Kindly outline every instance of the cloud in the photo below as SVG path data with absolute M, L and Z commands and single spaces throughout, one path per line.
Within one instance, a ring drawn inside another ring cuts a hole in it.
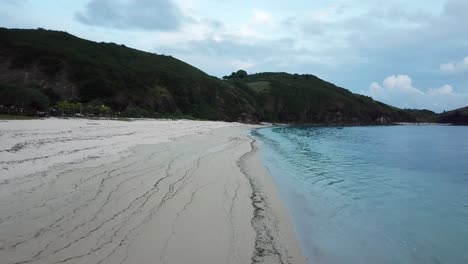
M 375 82 L 370 85 L 370 91 L 375 94 L 383 93 L 400 94 L 423 94 L 420 90 L 413 87 L 411 78 L 407 75 L 394 75 L 386 78 L 381 85 Z
M 272 52 L 276 51 L 277 53 L 282 54 L 289 51 L 291 57 L 296 55 L 291 47 L 294 46 L 294 41 L 290 39 L 280 39 L 272 41 L 257 41 L 249 42 L 236 37 L 238 36 L 224 35 L 219 39 L 213 38 L 209 38 L 201 40 L 195 40 L 171 46 L 159 46 L 159 49 L 170 54 L 190 54 L 194 53 L 210 57 L 224 58 L 229 57 L 244 61 L 249 60 L 259 60 L 270 57 Z
M 453 87 L 447 84 L 435 89 L 431 89 L 425 92 L 413 86 L 411 78 L 407 75 L 394 75 L 385 78 L 381 84 L 374 82 L 370 85 L 367 94 L 371 96 L 375 99 L 401 108 L 408 108 L 429 109 L 438 112 L 449 110 L 466 106 L 468 103 L 468 94 L 455 93 Z
M 447 0 L 444 6 L 444 13 L 453 17 L 461 18 L 465 19 L 466 17 L 466 10 L 468 10 L 468 2 L 465 0 Z
M 296 47 L 295 40 L 286 38 L 273 40 L 254 40 L 241 38 L 236 35 L 222 35 L 219 39 L 215 36 L 204 39 L 182 42 L 172 45 L 158 45 L 155 49 L 156 53 L 170 54 L 191 64 L 196 65 L 203 65 L 202 69 L 210 73 L 219 76 L 223 76 L 239 69 L 243 69 L 252 72 L 275 71 L 292 71 L 300 72 L 304 68 L 309 69 L 301 73 L 312 72 L 319 76 L 318 70 L 314 70 L 314 68 L 324 68 L 321 57 L 312 51 L 306 51 Z M 308 53 L 308 56 L 304 56 L 304 52 Z M 296 67 L 294 71 L 290 69 Z
M 252 60 L 251 59 L 239 60 L 235 59 L 230 62 L 230 65 L 235 69 L 239 69 L 248 70 L 255 66 L 256 63 Z
M 149 51 L 173 55 L 211 74 L 222 76 L 241 67 L 257 72 L 268 71 L 284 71 L 314 74 L 353 91 L 358 91 L 368 86 L 377 76 L 384 77 L 396 71 L 408 74 L 417 85 L 410 86 L 430 88 L 441 87 L 448 82 L 460 92 L 468 92 L 468 79 L 454 75 L 443 75 L 433 70 L 442 63 L 459 58 L 460 52 L 468 49 L 468 27 L 464 26 L 467 0 L 441 0 L 436 4 L 432 3 L 426 4 L 396 1 L 364 1 L 357 4 L 351 4 L 340 1 L 326 1 L 292 2 L 286 7 L 279 1 L 257 2 L 240 5 L 227 1 L 219 1 L 215 4 L 205 0 L 86 0 L 87 6 L 76 15 L 79 21 L 90 25 L 126 29 L 120 32 L 123 43 Z M 134 15 L 157 9 L 158 3 L 165 3 L 170 7 L 162 10 L 176 10 L 167 12 L 153 11 L 150 16 Z M 169 13 L 169 19 L 162 19 L 160 13 Z M 126 37 L 129 33 L 141 34 L 134 38 Z M 231 11 L 227 13 L 218 13 L 220 8 Z M 140 29 L 152 30 L 151 34 Z M 166 24 L 160 21 L 174 21 Z M 417 93 L 417 88 L 410 90 Z M 102 31 L 107 29 L 97 28 Z
M 75 18 L 82 23 L 89 25 L 122 29 L 135 29 L 165 31 L 170 31 L 179 29 L 184 19 L 183 15 L 179 8 L 170 0 L 90 0 L 86 6 L 84 12 L 79 12 L 75 14 Z
M 443 73 L 450 74 L 455 74 L 464 72 L 468 72 L 468 56 L 465 57 L 465 58 L 460 61 L 454 61 L 446 63 L 440 65 L 440 69 Z
M 24 3 L 28 0 L 0 0 L 0 3 L 3 3 L 1 2 L 8 4 L 15 5 L 19 5 Z
M 393 5 L 391 6 L 384 6 L 376 7 L 372 8 L 368 11 L 367 16 L 377 19 L 393 22 L 393 23 L 402 21 L 407 25 L 409 23 L 420 24 L 425 24 L 435 18 L 429 13 L 425 12 L 421 10 L 409 10 L 402 7 L 398 5 Z
M 446 85 L 443 86 L 439 88 L 435 89 L 433 89 L 429 90 L 429 94 L 434 95 L 452 95 L 454 94 L 454 90 L 452 86 L 446 84 Z
M 273 19 L 272 15 L 267 12 L 263 10 L 258 9 L 254 9 L 253 13 L 254 21 L 261 24 L 268 24 L 272 23 Z

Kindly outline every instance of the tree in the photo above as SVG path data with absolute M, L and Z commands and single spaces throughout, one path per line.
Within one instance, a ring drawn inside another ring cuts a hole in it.
M 44 110 L 48 109 L 49 103 L 49 98 L 43 93 L 39 90 L 32 88 L 16 87 L 4 86 L 0 86 L 0 104 L 11 106 L 20 107 L 25 109 L 29 111 Z
M 80 114 L 82 111 L 83 107 L 82 103 L 74 103 L 66 101 L 59 101 L 55 107 L 64 115 L 73 115 L 79 112 Z
M 236 73 L 236 77 L 239 78 L 245 78 L 249 75 L 248 74 L 245 70 L 238 70 Z
M 223 76 L 223 79 L 233 79 L 240 78 L 238 79 L 246 78 L 248 75 L 248 73 L 244 70 L 241 69 L 236 72 L 232 72 L 230 76 Z
M 105 116 L 103 115 L 108 116 L 110 114 L 111 108 L 107 106 L 103 105 L 101 105 L 99 109 L 100 113 L 100 116 Z

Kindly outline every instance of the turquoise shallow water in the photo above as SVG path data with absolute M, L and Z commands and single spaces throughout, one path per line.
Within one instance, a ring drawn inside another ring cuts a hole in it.
M 311 263 L 318 264 L 353 263 L 455 263 L 468 263 L 468 127 L 442 126 L 393 126 L 389 127 L 355 127 L 333 128 L 289 127 L 265 128 L 252 131 L 252 135 L 262 143 L 264 160 L 277 185 L 281 195 L 285 201 L 303 248 Z

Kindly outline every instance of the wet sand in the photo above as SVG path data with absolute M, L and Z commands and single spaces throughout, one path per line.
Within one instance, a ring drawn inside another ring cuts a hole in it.
M 132 122 L 75 120 L 52 120 L 0 122 L 0 165 L 0 257 L 1 263 L 305 263 L 286 213 L 270 177 L 262 164 L 256 143 L 246 133 L 253 126 L 218 122 L 172 121 L 136 121 Z

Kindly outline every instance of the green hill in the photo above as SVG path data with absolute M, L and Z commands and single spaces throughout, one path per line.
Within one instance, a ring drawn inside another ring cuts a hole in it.
M 442 123 L 446 123 L 458 125 L 468 125 L 468 105 L 467 107 L 461 108 L 455 110 L 442 113 L 439 117 L 439 122 Z
M 81 39 L 64 32 L 44 30 L 34 30 L 0 29 L 0 84 L 7 87 L 30 88 L 36 89 L 48 97 L 52 106 L 59 100 L 78 101 L 84 103 L 99 101 L 118 111 L 144 110 L 148 112 L 171 113 L 181 113 L 207 119 L 233 119 L 242 112 L 252 113 L 254 109 L 252 104 L 248 101 L 249 97 L 240 90 L 232 87 L 214 77 L 209 76 L 198 69 L 172 57 L 144 52 L 111 43 L 98 43 Z
M 281 73 L 262 73 L 250 75 L 242 71 L 226 76 L 224 81 L 211 76 L 192 66 L 172 57 L 140 51 L 112 43 L 98 43 L 78 38 L 67 33 L 40 29 L 36 30 L 6 29 L 0 27 L 0 104 L 5 107 L 20 106 L 30 111 L 45 110 L 61 101 L 73 102 L 77 105 L 105 105 L 110 107 L 114 113 L 126 116 L 184 115 L 204 119 L 238 121 L 307 122 L 305 123 L 363 124 L 416 121 L 415 117 L 408 112 L 384 104 L 365 96 L 355 94 L 311 75 L 304 75 Z
M 416 122 L 421 123 L 437 123 L 439 119 L 439 115 L 436 113 L 432 111 L 426 109 L 422 110 L 414 109 L 404 109 L 404 110 L 415 118 Z
M 397 121 L 415 121 L 414 117 L 403 110 L 395 108 L 374 100 L 369 97 L 356 94 L 327 82 L 322 80 L 315 76 L 311 75 L 303 75 L 283 73 L 260 73 L 238 78 L 225 77 L 228 82 L 243 89 L 256 99 L 257 103 L 257 114 L 259 119 L 272 121 L 295 122 L 318 123 L 387 123 Z

